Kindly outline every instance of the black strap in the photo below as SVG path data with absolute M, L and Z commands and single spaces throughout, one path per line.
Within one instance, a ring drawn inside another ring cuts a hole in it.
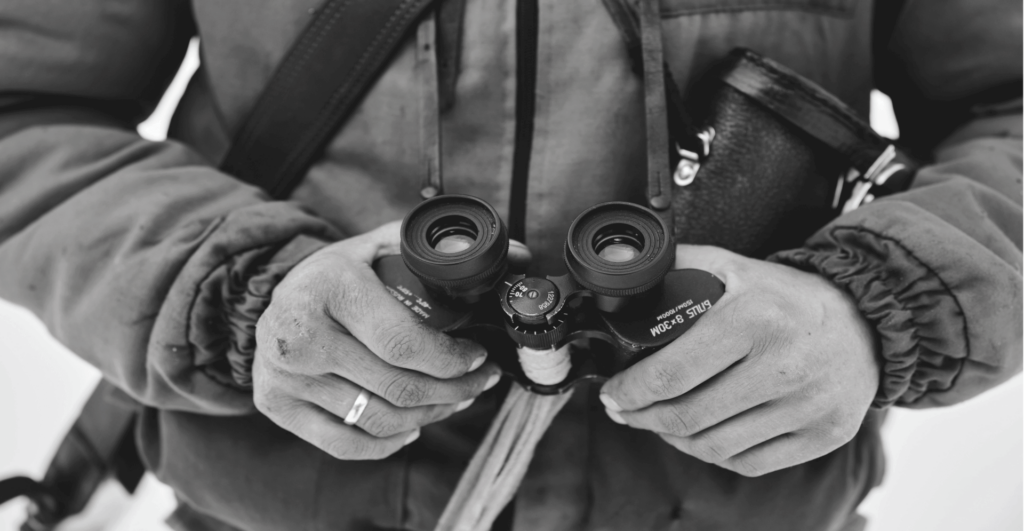
M 671 74 L 667 65 L 663 65 L 664 79 L 664 90 L 668 108 L 667 116 L 669 132 L 672 140 L 681 148 L 699 154 L 703 147 L 697 134 L 698 130 L 686 110 L 682 93 Z M 623 39 L 634 70 L 638 75 L 642 76 L 644 62 L 640 23 L 637 13 L 627 0 L 603 0 L 605 6 L 619 30 Z
M 41 482 L 19 476 L 0 481 L 0 504 L 21 495 L 33 500 L 33 510 L 26 528 L 36 530 L 51 529 L 68 517 L 81 511 L 102 482 L 112 477 L 118 480 L 130 494 L 135 490 L 145 471 L 134 442 L 134 424 L 139 405 L 108 381 L 101 380 L 84 406 L 79 416 L 58 448 Z
M 21 496 L 26 496 L 38 503 L 42 502 L 47 503 L 54 503 L 45 500 L 56 500 L 59 496 L 55 490 L 30 478 L 22 476 L 18 476 L 0 480 L 0 505 Z
M 663 217 L 668 227 L 672 227 L 672 179 L 669 167 L 669 138 L 667 129 L 665 83 L 666 77 L 662 46 L 661 22 L 657 0 L 641 0 L 640 7 L 641 41 L 645 95 L 645 110 L 648 192 L 648 205 Z
M 224 171 L 262 188 L 276 198 L 288 197 L 339 126 L 349 117 L 379 74 L 386 66 L 405 36 L 433 0 L 327 0 L 314 16 L 277 69 L 252 110 L 238 131 L 221 166 Z

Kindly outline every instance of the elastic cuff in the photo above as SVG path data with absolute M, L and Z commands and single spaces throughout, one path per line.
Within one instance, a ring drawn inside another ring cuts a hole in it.
M 190 339 L 196 350 L 196 363 L 212 378 L 223 384 L 242 389 L 252 388 L 252 362 L 256 349 L 255 329 L 257 321 L 269 304 L 273 290 L 285 275 L 300 261 L 328 244 L 324 239 L 299 234 L 283 247 L 270 246 L 253 249 L 233 256 L 205 280 L 200 288 L 204 301 L 199 301 L 192 317 L 193 324 Z
M 863 228 L 853 227 L 833 227 L 815 236 L 807 248 L 778 252 L 770 260 L 820 274 L 851 294 L 865 318 L 874 326 L 879 340 L 882 371 L 878 392 L 871 406 L 881 409 L 897 403 L 904 405 L 912 404 L 929 391 L 949 390 L 962 368 L 964 360 L 954 352 L 966 352 L 962 345 L 952 345 L 949 338 L 954 335 L 943 329 L 953 323 L 962 323 L 963 317 L 950 292 L 939 277 L 898 242 Z

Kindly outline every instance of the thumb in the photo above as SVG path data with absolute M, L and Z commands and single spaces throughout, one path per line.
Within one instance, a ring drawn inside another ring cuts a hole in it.
M 509 240 L 509 245 L 507 259 L 510 265 L 514 270 L 518 269 L 525 270 L 532 259 L 532 253 L 526 245 L 516 240 Z
M 710 272 L 721 278 L 729 263 L 733 262 L 740 255 L 719 247 L 706 245 L 677 244 L 676 249 L 676 256 L 674 269 L 698 269 Z
M 400 254 L 400 246 L 401 240 L 400 235 L 401 221 L 392 221 L 368 232 L 343 240 L 332 245 L 333 251 L 343 254 L 346 259 L 371 265 L 375 261 L 381 257 Z

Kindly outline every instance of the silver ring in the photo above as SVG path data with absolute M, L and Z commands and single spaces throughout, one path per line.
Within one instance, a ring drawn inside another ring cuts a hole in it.
M 344 423 L 347 425 L 354 425 L 359 419 L 368 405 L 371 393 L 364 389 L 362 389 L 351 408 L 344 419 Z

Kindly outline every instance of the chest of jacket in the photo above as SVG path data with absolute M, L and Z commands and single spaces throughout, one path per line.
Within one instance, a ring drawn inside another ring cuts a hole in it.
M 536 266 L 547 273 L 561 271 L 560 250 L 568 224 L 580 211 L 596 203 L 615 200 L 643 201 L 645 175 L 642 82 L 630 63 L 619 32 L 600 0 L 467 0 L 460 35 L 445 35 L 460 42 L 453 104 L 440 114 L 441 158 L 446 192 L 476 195 L 494 205 L 510 227 L 520 225 L 537 259 Z M 667 63 L 680 87 L 690 86 L 709 65 L 737 46 L 749 47 L 792 67 L 866 114 L 871 83 L 870 40 L 871 3 L 853 0 L 662 0 L 663 30 Z M 411 38 L 292 196 L 351 235 L 401 217 L 417 204 L 425 167 L 423 159 L 421 78 L 417 77 L 415 39 Z M 252 6 L 251 2 L 194 0 L 194 10 L 201 39 L 203 64 L 177 114 L 173 133 L 218 161 L 233 133 L 317 5 L 317 0 L 292 0 Z

